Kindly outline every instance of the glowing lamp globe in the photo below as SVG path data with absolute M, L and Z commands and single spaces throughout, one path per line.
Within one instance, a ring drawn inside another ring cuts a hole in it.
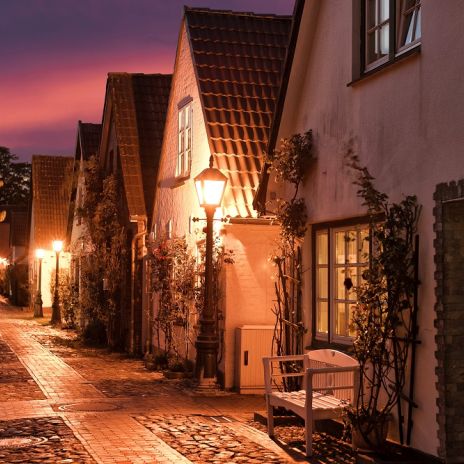
M 41 259 L 43 259 L 45 255 L 45 250 L 41 249 L 36 249 L 35 254 L 36 258 Z
M 63 245 L 63 241 L 57 240 L 56 240 L 52 242 L 53 250 L 58 253 L 62 251 Z
M 199 203 L 201 207 L 219 207 L 221 204 L 227 181 L 227 177 L 218 170 L 210 166 L 210 167 L 203 170 L 194 180 Z

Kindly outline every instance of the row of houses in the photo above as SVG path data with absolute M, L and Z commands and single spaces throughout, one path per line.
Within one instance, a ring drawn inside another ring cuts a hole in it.
M 460 102 L 464 97 L 461 23 L 464 15 L 460 1 L 365 1 L 298 0 L 293 17 L 191 8 L 185 8 L 180 30 L 173 75 L 109 73 L 101 125 L 79 122 L 75 157 L 34 156 L 32 176 L 33 193 L 30 246 L 31 287 L 35 290 L 38 262 L 33 253 L 36 248 L 50 249 L 50 241 L 58 238 L 66 240 L 63 264 L 71 266 L 78 282 L 80 260 L 89 250 L 79 209 L 86 195 L 85 162 L 95 155 L 104 175 L 117 174 L 122 180 L 119 216 L 128 255 L 119 326 L 124 348 L 136 354 L 151 350 L 159 337 L 153 322 L 161 308 L 150 284 L 152 250 L 163 240 L 183 238 L 193 256 L 200 254 L 204 241 L 202 221 L 204 213 L 197 202 L 193 180 L 211 161 L 228 179 L 222 206 L 216 213 L 215 233 L 224 250 L 232 250 L 234 264 L 223 267 L 221 281 L 221 328 L 223 335 L 219 374 L 222 387 L 253 391 L 259 381 L 248 378 L 244 363 L 256 372 L 262 350 L 269 352 L 275 322 L 273 268 L 269 259 L 280 231 L 272 211 L 277 198 L 285 197 L 285 189 L 268 172 L 264 156 L 279 147 L 279 140 L 311 130 L 316 156 L 298 192 L 308 210 L 307 230 L 301 245 L 303 265 L 302 311 L 305 348 L 334 347 L 347 351 L 352 341 L 349 325 L 351 301 L 338 293 L 339 279 L 360 265 L 359 250 L 368 219 L 345 159 L 348 151 L 354 152 L 375 178 L 377 188 L 398 202 L 406 195 L 416 195 L 423 208 L 418 226 L 419 248 L 418 337 L 415 371 L 412 446 L 455 463 L 464 457 L 464 431 L 459 415 L 464 372 L 464 353 L 459 345 L 464 335 L 464 164 L 462 155 L 464 114 Z M 43 276 L 53 275 L 54 255 L 50 250 L 42 260 Z M 43 305 L 51 306 L 49 284 L 42 280 Z M 354 241 L 354 252 L 344 248 L 347 236 Z

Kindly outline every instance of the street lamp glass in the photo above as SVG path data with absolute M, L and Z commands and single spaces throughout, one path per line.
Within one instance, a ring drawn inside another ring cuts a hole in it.
M 219 207 L 221 203 L 227 181 L 227 177 L 222 174 L 218 169 L 212 168 L 208 168 L 204 170 L 194 179 L 199 203 L 201 207 L 210 206 Z
M 36 249 L 35 253 L 36 257 L 36 258 L 40 259 L 44 258 L 45 254 L 45 250 L 41 249 Z
M 57 240 L 52 242 L 54 252 L 61 252 L 63 247 L 63 242 L 59 240 Z

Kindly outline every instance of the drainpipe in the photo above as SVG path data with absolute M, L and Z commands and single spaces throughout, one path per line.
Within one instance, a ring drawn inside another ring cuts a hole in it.
M 135 349 L 136 345 L 135 340 L 135 282 L 136 260 L 137 252 L 136 245 L 139 238 L 144 237 L 146 233 L 146 218 L 135 217 L 131 217 L 130 222 L 138 224 L 142 221 L 143 227 L 142 231 L 137 233 L 132 239 L 131 246 L 131 306 L 130 337 L 130 352 L 135 355 Z

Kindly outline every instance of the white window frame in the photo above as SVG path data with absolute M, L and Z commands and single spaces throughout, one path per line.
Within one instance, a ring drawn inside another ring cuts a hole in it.
M 315 236 L 314 255 L 313 264 L 314 262 L 314 301 L 315 305 L 314 312 L 314 322 L 313 333 L 316 340 L 332 343 L 341 344 L 351 344 L 353 340 L 352 336 L 341 335 L 336 333 L 336 327 L 337 303 L 353 304 L 355 302 L 354 298 L 337 298 L 336 291 L 336 269 L 343 268 L 355 268 L 359 270 L 355 275 L 356 279 L 352 281 L 355 287 L 361 282 L 361 274 L 368 264 L 363 256 L 367 251 L 365 247 L 369 245 L 367 241 L 362 240 L 361 234 L 369 230 L 369 224 L 365 222 L 357 224 L 334 226 L 326 226 L 318 227 L 314 232 Z M 356 262 L 337 263 L 335 251 L 336 243 L 336 234 L 343 231 L 348 232 L 356 231 L 357 249 Z M 318 245 L 317 236 L 323 234 L 327 234 L 327 264 L 318 264 Z M 327 302 L 327 332 L 318 331 L 319 323 L 318 319 L 319 315 L 318 312 L 319 302 Z M 318 295 L 319 280 L 318 279 L 318 270 L 324 268 L 328 269 L 327 274 L 327 299 Z
M 192 150 L 192 104 L 189 102 L 178 109 L 178 119 L 177 142 L 177 152 L 176 175 L 177 178 L 182 178 L 189 177 L 190 173 Z

